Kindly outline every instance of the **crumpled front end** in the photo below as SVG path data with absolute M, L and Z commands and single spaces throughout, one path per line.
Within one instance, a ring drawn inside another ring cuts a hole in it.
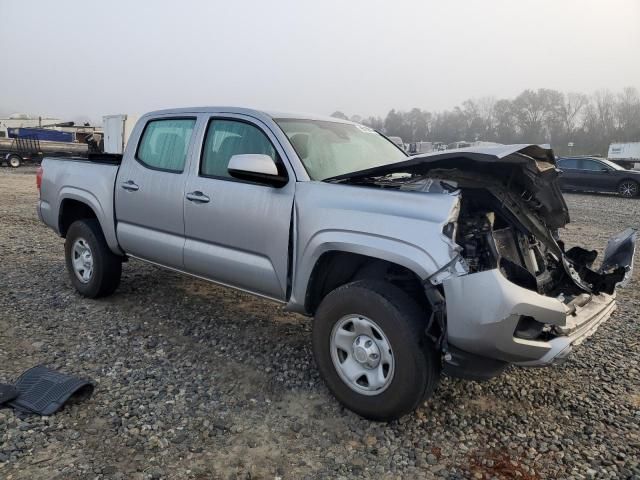
M 450 276 L 442 283 L 446 300 L 447 342 L 460 355 L 465 353 L 481 358 L 487 358 L 524 366 L 544 366 L 563 361 L 574 347 L 593 334 L 602 323 L 608 319 L 616 308 L 615 288 L 627 284 L 631 277 L 636 241 L 636 230 L 628 229 L 612 237 L 608 244 L 600 268 L 593 267 L 598 253 L 576 246 L 566 251 L 563 243 L 554 234 L 551 245 L 548 239 L 536 237 L 511 211 L 492 207 L 485 192 L 468 192 L 473 199 L 462 209 L 458 220 L 456 237 L 469 270 L 467 275 Z
M 446 304 L 445 370 L 448 362 L 459 370 L 483 364 L 484 359 L 525 366 L 544 366 L 563 361 L 574 347 L 593 334 L 615 309 L 615 289 L 628 283 L 631 277 L 636 240 L 636 230 L 629 228 L 610 239 L 600 266 L 596 267 L 597 251 L 576 246 L 568 249 L 557 232 L 569 221 L 568 212 L 556 184 L 557 173 L 550 158 L 529 158 L 521 154 L 488 165 L 477 161 L 436 162 L 426 173 L 430 182 L 447 186 L 461 197 L 457 217 L 444 231 L 460 249 L 457 262 L 463 264 L 465 273 L 451 269 L 429 278 L 432 285 L 442 285 Z M 495 364 L 488 363 L 488 370 L 499 371 Z M 474 376 L 481 377 L 479 369 Z
M 593 334 L 600 325 L 609 318 L 616 307 L 615 295 L 603 294 L 578 296 L 569 301 L 564 298 L 551 298 L 516 285 L 508 280 L 496 269 L 448 279 L 444 283 L 447 317 L 447 342 L 465 352 L 523 366 L 544 366 L 564 360 L 571 351 L 573 345 L 577 345 Z
M 404 161 L 336 177 L 331 181 L 370 185 L 424 193 L 443 193 L 456 196 L 459 200 L 453 215 L 443 227 L 442 238 L 450 253 L 448 261 L 426 279 L 425 290 L 439 327 L 438 345 L 443 347 L 445 362 L 459 372 L 471 369 L 473 378 L 486 377 L 510 363 L 529 366 L 543 366 L 565 359 L 572 348 L 593 333 L 615 310 L 615 288 L 627 283 L 631 277 L 636 238 L 636 230 L 628 229 L 611 238 L 600 266 L 595 267 L 597 252 L 579 247 L 567 248 L 557 232 L 570 221 L 567 207 L 558 185 L 558 172 L 553 151 L 535 145 L 505 145 L 496 147 L 462 149 L 416 156 Z

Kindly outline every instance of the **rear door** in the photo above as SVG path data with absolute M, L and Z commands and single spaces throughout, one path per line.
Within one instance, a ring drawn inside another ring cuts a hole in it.
M 580 162 L 582 177 L 586 189 L 594 191 L 615 191 L 617 187 L 617 178 L 613 169 L 601 162 L 593 159 L 582 159 Z
M 185 198 L 185 230 L 186 238 L 184 254 L 185 270 L 208 279 L 278 300 L 286 299 L 292 211 L 295 186 L 294 177 L 279 143 L 267 125 L 249 116 L 228 114 L 224 116 L 211 116 L 203 132 L 199 162 L 192 166 L 192 172 L 187 183 Z M 232 155 L 250 153 L 267 154 L 277 162 L 279 170 L 291 180 L 282 188 L 238 180 L 229 175 L 227 167 Z
M 183 270 L 184 224 L 184 195 L 187 176 L 187 159 L 192 148 L 192 139 L 196 121 L 196 117 L 161 117 L 151 119 L 146 123 L 135 152 L 128 153 L 120 169 L 115 187 L 115 199 L 118 242 L 128 254 L 163 265 Z

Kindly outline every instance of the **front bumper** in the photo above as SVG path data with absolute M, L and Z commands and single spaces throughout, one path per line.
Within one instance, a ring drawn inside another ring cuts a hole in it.
M 578 306 L 567 305 L 558 299 L 545 296 L 512 283 L 495 269 L 447 279 L 444 284 L 446 302 L 448 342 L 459 349 L 478 355 L 524 366 L 544 366 L 559 362 L 568 356 L 573 346 L 579 344 L 594 333 L 600 325 L 610 317 L 616 306 L 615 295 L 604 294 L 592 295 Z M 519 321 L 524 316 L 531 317 L 538 322 L 555 326 L 561 334 L 548 341 L 522 339 L 514 335 Z

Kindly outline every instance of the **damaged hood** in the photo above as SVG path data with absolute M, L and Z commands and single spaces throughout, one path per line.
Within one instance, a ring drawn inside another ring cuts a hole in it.
M 479 174 L 477 187 L 484 187 L 488 178 L 500 184 L 513 195 L 523 200 L 531 210 L 535 212 L 548 228 L 555 229 L 563 227 L 570 221 L 567 206 L 557 183 L 558 172 L 553 151 L 533 144 L 509 145 L 459 149 L 413 156 L 404 161 L 354 172 L 331 178 L 324 181 L 347 183 L 399 173 L 415 175 L 436 175 L 438 170 L 456 171 L 461 184 L 470 187 L 474 186 L 474 174 Z
M 447 185 L 446 191 L 454 189 L 484 189 L 490 192 L 504 210 L 510 212 L 525 232 L 532 234 L 545 245 L 561 263 L 566 274 L 584 291 L 613 293 L 616 285 L 630 278 L 636 238 L 636 230 L 628 229 L 614 237 L 608 246 L 605 258 L 600 269 L 596 270 L 592 266 L 598 252 L 576 247 L 566 251 L 557 234 L 557 229 L 564 227 L 570 220 L 567 207 L 557 181 L 559 173 L 552 150 L 531 144 L 519 144 L 476 148 L 471 148 L 417 155 L 402 161 L 338 176 L 325 180 L 329 182 L 359 184 L 408 183 L 413 177 L 433 179 L 435 183 Z M 401 175 L 410 175 L 405 180 Z

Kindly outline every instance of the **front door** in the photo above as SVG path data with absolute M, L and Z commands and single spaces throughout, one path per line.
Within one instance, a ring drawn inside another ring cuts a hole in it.
M 204 136 L 199 164 L 194 166 L 187 182 L 185 198 L 185 229 L 186 239 L 184 253 L 185 270 L 220 283 L 279 300 L 285 300 L 287 292 L 287 274 L 289 258 L 291 220 L 295 185 L 292 174 L 288 173 L 290 180 L 284 187 L 277 188 L 266 185 L 242 181 L 231 177 L 227 169 L 230 158 L 237 154 L 267 154 L 274 159 L 283 173 L 288 172 L 283 160 L 283 152 L 274 145 L 279 145 L 267 127 L 249 117 L 238 115 L 210 118 Z
M 118 242 L 124 250 L 128 254 L 170 267 L 183 270 L 184 225 L 184 195 L 187 176 L 186 161 L 190 148 L 196 118 L 160 118 L 150 120 L 145 126 L 136 151 L 131 153 L 124 161 L 118 174 L 115 189 L 115 204 Z

